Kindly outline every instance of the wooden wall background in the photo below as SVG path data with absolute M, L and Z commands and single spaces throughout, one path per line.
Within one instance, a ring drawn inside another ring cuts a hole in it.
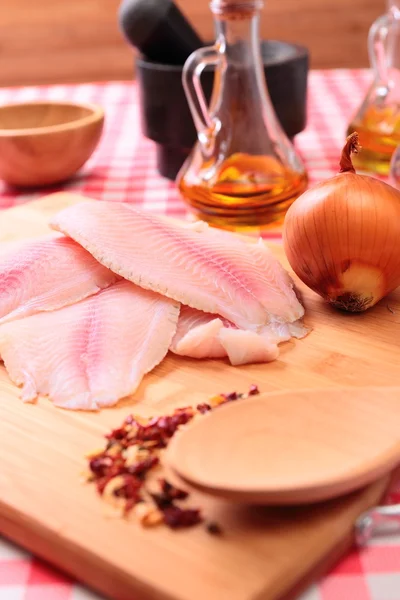
M 54 82 L 126 79 L 132 76 L 133 53 L 119 32 L 116 17 L 119 0 L 0 0 L 0 86 Z M 294 41 L 307 45 L 311 52 L 312 66 L 318 68 L 343 67 L 360 67 L 368 65 L 366 45 L 367 32 L 372 21 L 385 10 L 385 0 L 266 0 L 262 24 L 263 37 Z M 183 11 L 192 19 L 200 33 L 207 39 L 213 38 L 213 27 L 207 0 L 176 0 Z

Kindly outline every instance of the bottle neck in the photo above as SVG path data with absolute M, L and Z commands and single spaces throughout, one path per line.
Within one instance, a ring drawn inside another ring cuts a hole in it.
M 254 10 L 245 15 L 241 15 L 240 18 L 233 18 L 222 16 L 216 19 L 216 32 L 217 42 L 224 53 L 229 64 L 235 67 L 262 68 L 261 52 L 259 36 L 259 12 Z

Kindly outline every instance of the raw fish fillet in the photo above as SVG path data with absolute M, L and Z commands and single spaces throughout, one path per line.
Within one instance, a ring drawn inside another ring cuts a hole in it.
M 236 236 L 207 228 L 179 227 L 149 214 L 134 209 L 127 204 L 96 201 L 89 201 L 67 208 L 53 218 L 51 227 L 70 236 L 84 247 L 100 262 L 118 274 L 144 288 L 153 290 L 197 309 L 223 316 L 242 328 L 257 331 L 272 321 L 292 322 L 302 318 L 304 311 L 293 290 L 292 283 L 280 264 L 264 247 L 247 244 Z
M 38 394 L 48 395 L 56 405 L 64 408 L 94 410 L 115 404 L 118 400 L 134 392 L 145 374 L 153 369 L 165 357 L 176 328 L 180 308 L 178 303 L 125 281 L 121 281 L 91 297 L 73 305 L 51 312 L 38 314 L 0 326 L 0 352 L 11 379 L 18 385 L 22 385 L 22 399 L 27 402 L 35 400 Z
M 208 237 L 214 237 L 216 241 L 224 242 L 229 245 L 233 239 L 245 246 L 246 252 L 250 254 L 258 271 L 264 274 L 264 286 L 259 290 L 261 302 L 278 321 L 292 322 L 301 318 L 304 314 L 304 309 L 301 305 L 294 290 L 294 282 L 288 273 L 274 256 L 270 249 L 267 247 L 260 237 L 257 242 L 245 242 L 230 232 L 210 227 L 206 222 L 199 221 L 191 224 L 186 224 L 186 227 L 198 232 L 203 233 Z M 296 319 L 293 318 L 293 313 L 298 315 Z
M 8 246 L 4 253 L 0 253 L 0 324 L 41 311 L 50 311 L 76 302 L 95 293 L 117 281 L 119 277 L 96 261 L 92 255 L 71 239 L 63 236 L 55 238 L 48 237 Z
M 196 358 L 217 358 L 228 357 L 232 365 L 236 365 L 259 362 L 267 362 L 275 359 L 279 356 L 278 344 L 293 337 L 304 337 L 309 331 L 299 322 L 288 324 L 274 324 L 265 326 L 259 334 L 255 332 L 241 330 L 232 323 L 221 317 L 182 305 L 176 333 L 171 343 L 170 350 L 176 354 Z

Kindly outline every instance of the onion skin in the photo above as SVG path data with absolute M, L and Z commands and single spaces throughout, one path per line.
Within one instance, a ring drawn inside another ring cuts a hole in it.
M 290 207 L 285 218 L 283 236 L 285 252 L 292 269 L 305 284 L 337 308 L 353 312 L 361 312 L 373 306 L 381 299 L 400 285 L 400 192 L 387 184 L 372 177 L 355 174 L 350 160 L 346 163 L 342 154 L 341 167 L 343 171 L 334 177 L 318 184 L 301 195 Z M 350 158 L 351 151 L 358 151 L 358 137 L 353 134 L 348 138 L 344 151 L 348 150 L 346 159 Z M 351 136 L 353 145 L 349 143 Z

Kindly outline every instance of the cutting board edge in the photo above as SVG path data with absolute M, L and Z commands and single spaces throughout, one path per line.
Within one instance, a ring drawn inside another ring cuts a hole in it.
M 132 600 L 132 591 L 138 599 L 149 600 L 175 600 L 177 599 L 159 590 L 155 593 L 155 589 L 150 587 L 136 578 L 134 579 L 123 571 L 92 553 L 88 552 L 83 548 L 61 537 L 58 533 L 50 528 L 43 527 L 40 521 L 27 516 L 7 505 L 0 500 L 0 532 L 4 537 L 22 547 L 33 555 L 38 557 L 72 578 L 112 600 Z M 4 512 L 9 512 L 8 516 L 4 517 Z M 28 530 L 30 534 L 28 538 L 26 534 Z M 134 590 L 131 588 L 134 581 Z M 63 558 L 59 557 L 62 552 Z M 117 594 L 115 591 L 118 586 Z
M 357 548 L 355 541 L 354 526 L 347 534 L 339 544 L 326 553 L 314 567 L 308 571 L 306 576 L 287 592 L 276 597 L 276 600 L 299 600 L 299 596 L 308 589 L 308 587 L 314 584 L 332 569 L 353 549 Z M 368 489 L 371 489 L 371 501 L 359 512 L 358 516 L 370 509 L 382 503 L 385 499 L 395 479 L 399 477 L 400 472 L 397 468 L 389 474 L 379 479 L 379 480 L 365 488 L 365 494 Z M 376 486 L 378 488 L 375 495 L 372 493 L 372 489 Z M 262 600 L 262 596 L 254 599 L 252 600 Z
M 175 597 L 147 585 L 136 577 L 132 577 L 116 567 L 78 546 L 66 541 L 55 531 L 43 526 L 39 521 L 21 513 L 0 500 L 0 532 L 7 538 L 85 585 L 112 600 L 132 600 L 132 593 L 142 600 L 177 600 Z M 325 553 L 317 564 L 306 572 L 294 587 L 289 584 L 290 588 L 282 594 L 274 596 L 274 600 L 297 600 L 298 596 L 336 564 L 354 545 L 353 527 L 351 528 L 340 543 Z M 386 496 L 394 479 L 400 472 L 395 471 L 353 494 L 368 494 L 368 502 L 362 502 L 357 512 L 359 516 L 365 511 L 381 503 Z M 269 600 L 272 596 L 266 596 L 267 590 L 262 590 L 259 594 L 243 597 L 243 600 Z M 26 535 L 27 529 L 31 535 Z M 58 557 L 62 553 L 64 557 Z

